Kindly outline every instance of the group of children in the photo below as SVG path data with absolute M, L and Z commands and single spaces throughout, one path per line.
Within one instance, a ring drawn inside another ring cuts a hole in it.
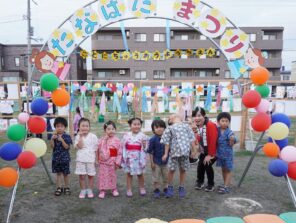
M 214 173 L 212 167 L 213 163 L 217 160 L 217 166 L 221 166 L 224 180 L 224 184 L 218 188 L 218 193 L 228 193 L 231 179 L 231 171 L 233 167 L 233 152 L 232 147 L 236 140 L 234 135 L 229 126 L 231 119 L 230 113 L 221 112 L 217 117 L 218 125 L 212 126 L 214 131 L 208 130 L 202 126 L 210 123 L 205 116 L 204 110 L 198 107 L 193 113 L 193 120 L 191 123 L 183 122 L 181 117 L 176 114 L 169 117 L 168 124 L 168 128 L 163 120 L 154 120 L 151 126 L 154 136 L 149 139 L 141 130 L 142 122 L 141 118 L 133 118 L 128 121 L 130 128 L 130 132 L 126 133 L 121 140 L 116 137 L 116 124 L 112 121 L 106 122 L 103 127 L 105 135 L 98 139 L 96 135 L 90 132 L 90 121 L 84 117 L 80 119 L 78 125 L 78 131 L 74 141 L 74 147 L 76 150 L 76 163 L 75 174 L 79 175 L 80 191 L 79 198 L 93 198 L 94 179 L 97 171 L 97 188 L 99 191 L 98 197 L 102 199 L 105 198 L 106 192 L 110 190 L 114 197 L 120 196 L 117 187 L 117 179 L 116 170 L 122 168 L 126 174 L 127 184 L 126 196 L 133 197 L 132 186 L 132 182 L 133 176 L 138 176 L 139 192 L 142 196 L 146 195 L 144 179 L 144 174 L 147 163 L 147 152 L 150 156 L 150 159 L 154 189 L 154 195 L 157 199 L 163 194 L 168 198 L 174 196 L 173 180 L 175 171 L 179 168 L 179 184 L 178 193 L 181 198 L 186 194 L 184 185 L 187 172 L 190 166 L 190 160 L 197 160 L 198 164 L 196 189 L 202 189 L 205 171 L 207 174 L 209 183 L 205 191 L 212 191 L 214 186 Z M 70 162 L 70 155 L 69 150 L 72 144 L 71 137 L 64 131 L 67 127 L 67 121 L 63 118 L 59 117 L 55 119 L 54 125 L 56 130 L 51 139 L 51 147 L 53 148 L 52 163 L 52 172 L 57 175 L 55 196 L 71 193 L 69 186 Z M 64 187 L 62 187 L 62 178 L 64 178 Z M 161 191 L 161 182 L 163 186 L 163 193 Z M 211 149 L 212 144 L 215 148 Z M 201 118 L 197 117 L 201 114 Z M 208 136 L 211 132 L 212 136 Z

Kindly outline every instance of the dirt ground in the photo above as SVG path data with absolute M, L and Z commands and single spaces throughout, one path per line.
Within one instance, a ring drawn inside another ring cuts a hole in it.
M 251 154 L 244 152 L 238 152 L 235 157 L 234 185 L 231 193 L 227 195 L 220 195 L 215 192 L 196 191 L 193 186 L 196 179 L 196 166 L 192 166 L 188 173 L 186 183 L 187 197 L 181 200 L 176 196 L 170 199 L 162 198 L 158 199 L 154 199 L 152 195 L 151 171 L 149 167 L 145 174 L 146 186 L 149 193 L 146 197 L 140 197 L 137 192 L 138 188 L 136 179 L 134 179 L 134 198 L 126 198 L 125 193 L 126 187 L 125 176 L 122 170 L 118 171 L 118 186 L 121 196 L 117 198 L 113 198 L 110 194 L 103 201 L 98 198 L 82 200 L 78 198 L 79 191 L 78 178 L 73 173 L 71 176 L 71 183 L 72 195 L 68 196 L 55 197 L 53 193 L 55 186 L 50 184 L 46 174 L 40 161 L 37 166 L 30 170 L 22 171 L 11 220 L 12 223 L 37 222 L 49 223 L 56 222 L 94 222 L 131 223 L 143 218 L 152 217 L 168 221 L 183 218 L 195 218 L 206 219 L 212 217 L 227 215 L 234 216 L 243 216 L 253 213 L 268 213 L 279 214 L 283 212 L 291 211 L 295 210 L 284 178 L 276 178 L 271 176 L 267 171 L 267 167 L 269 159 L 261 155 L 257 156 L 241 188 L 235 187 Z M 0 216 L 1 222 L 5 222 L 7 215 L 12 189 L 6 189 L 0 188 Z M 222 181 L 220 169 L 215 168 L 216 185 L 220 184 Z M 259 203 L 250 205 L 247 200 L 242 200 L 236 201 L 236 198 L 243 198 L 250 199 Z M 46 165 L 50 168 L 50 151 L 45 155 Z M 1 161 L 0 166 L 11 165 L 12 164 Z M 178 186 L 177 178 L 175 178 L 175 186 Z M 73 172 L 75 162 L 71 165 Z

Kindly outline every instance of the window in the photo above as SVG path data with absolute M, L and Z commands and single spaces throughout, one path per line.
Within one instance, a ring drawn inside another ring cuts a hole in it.
M 289 81 L 290 79 L 290 75 L 282 75 L 282 80 L 285 81 Z
M 188 71 L 172 71 L 174 72 L 170 75 L 173 77 L 179 78 L 188 77 L 189 75 Z
M 20 58 L 19 57 L 15 57 L 15 66 L 18 67 L 20 66 Z
M 112 73 L 112 71 L 98 71 L 98 78 L 109 78 L 113 76 Z
M 206 71 L 200 71 L 199 74 L 200 77 L 206 77 Z
M 249 36 L 249 38 L 251 42 L 255 42 L 256 40 L 256 34 L 248 34 Z
M 96 39 L 101 40 L 112 40 L 113 38 L 111 34 L 101 34 L 103 35 L 98 35 L 98 38 Z
M 230 77 L 231 79 L 231 74 L 229 70 L 225 71 L 225 78 L 229 79 Z
M 165 42 L 165 34 L 154 34 L 154 42 Z
M 263 31 L 263 34 L 262 39 L 265 40 L 276 40 L 277 38 L 277 34 L 275 32 L 271 32 Z
M 3 82 L 18 82 L 19 81 L 19 77 L 3 77 Z
M 154 77 L 152 78 L 157 79 L 165 79 L 165 70 L 155 70 L 154 73 Z
M 136 32 L 135 37 L 136 42 L 146 42 L 146 39 L 147 35 L 142 33 L 137 33 Z
M 1 57 L 1 66 L 4 67 L 4 57 Z
M 207 37 L 203 35 L 200 35 L 200 40 L 207 40 Z
M 178 34 L 176 35 L 175 35 L 174 39 L 177 40 L 189 40 L 189 36 L 184 34 Z
M 143 80 L 148 78 L 147 77 L 146 71 L 135 71 L 135 79 L 139 80 Z

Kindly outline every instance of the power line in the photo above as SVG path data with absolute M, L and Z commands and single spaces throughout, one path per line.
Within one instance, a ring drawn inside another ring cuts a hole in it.
M 8 21 L 0 22 L 0 24 L 5 24 L 18 22 L 25 21 L 24 19 L 17 19 L 19 20 L 14 20 Z

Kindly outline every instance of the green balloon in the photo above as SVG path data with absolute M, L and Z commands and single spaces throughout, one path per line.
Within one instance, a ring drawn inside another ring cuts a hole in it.
M 43 90 L 51 92 L 57 89 L 59 85 L 59 80 L 55 74 L 51 73 L 47 73 L 47 74 L 42 75 L 41 80 L 40 78 L 41 87 Z
M 270 90 L 268 86 L 266 85 L 260 85 L 256 87 L 255 90 L 263 97 L 261 98 L 265 98 L 269 96 L 270 92 Z
M 20 124 L 17 124 L 10 126 L 7 131 L 7 136 L 10 140 L 15 141 L 19 141 L 25 139 L 27 132 L 25 126 L 24 126 Z

